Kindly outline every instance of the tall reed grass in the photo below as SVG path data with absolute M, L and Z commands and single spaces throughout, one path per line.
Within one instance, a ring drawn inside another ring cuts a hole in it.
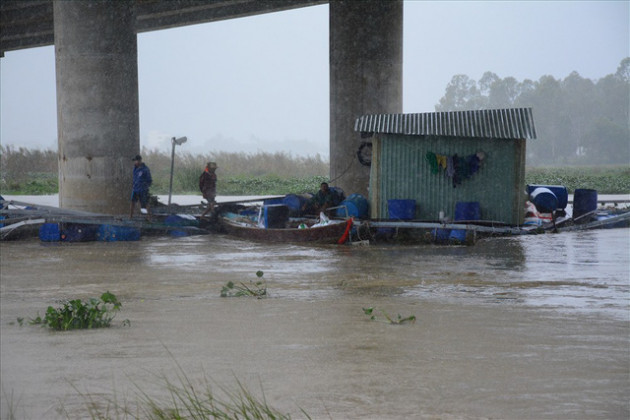
M 98 393 L 98 400 L 92 394 L 81 391 L 71 384 L 75 390 L 84 401 L 90 418 L 101 420 L 127 419 L 140 420 L 148 419 L 157 420 L 170 420 L 189 419 L 206 420 L 215 419 L 234 420 L 238 419 L 257 420 L 291 420 L 291 415 L 269 405 L 261 384 L 259 397 L 236 377 L 234 386 L 223 385 L 210 380 L 206 375 L 194 381 L 188 376 L 167 349 L 177 368 L 174 381 L 165 374 L 156 374 L 153 384 L 158 386 L 149 390 L 135 383 L 136 395 L 119 397 L 115 390 L 111 398 Z M 302 408 L 297 408 L 306 419 L 312 418 Z M 71 418 L 71 414 L 66 412 L 67 417 Z
M 303 157 L 284 153 L 239 153 L 219 152 L 195 155 L 190 152 L 176 152 L 173 162 L 173 194 L 199 194 L 198 179 L 207 162 L 212 161 L 218 163 L 217 176 L 217 191 L 219 195 L 259 195 L 300 193 L 317 191 L 321 182 L 327 179 L 329 171 L 329 162 L 319 155 Z M 13 148 L 1 146 L 0 151 L 0 192 L 6 194 L 52 194 L 58 192 L 58 158 L 56 152 Z M 154 182 L 150 191 L 154 194 L 165 194 L 169 192 L 171 167 L 171 154 L 163 151 L 143 149 L 141 153 L 144 161 L 151 170 Z M 129 169 L 131 174 L 132 165 L 130 160 Z
M 217 162 L 217 191 L 219 195 L 259 195 L 316 192 L 321 182 L 329 179 L 329 162 L 319 155 L 305 157 L 282 153 L 244 153 L 214 152 L 196 155 L 188 152 L 176 151 L 174 162 L 173 194 L 198 194 L 198 178 L 208 161 Z M 58 158 L 56 152 L 1 146 L 0 151 L 0 194 L 53 194 L 58 192 Z M 621 165 L 585 167 L 527 167 L 526 172 L 526 184 L 565 185 L 571 194 L 577 188 L 595 189 L 601 194 L 630 194 L 630 167 Z M 145 162 L 151 169 L 154 181 L 151 192 L 155 194 L 165 194 L 169 192 L 171 163 L 171 154 L 163 151 L 143 149 L 141 153 Z M 132 171 L 131 160 L 128 171 Z

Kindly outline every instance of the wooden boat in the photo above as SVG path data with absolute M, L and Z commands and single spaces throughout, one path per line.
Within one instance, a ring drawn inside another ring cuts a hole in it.
M 324 225 L 308 227 L 264 228 L 259 227 L 254 224 L 241 221 L 223 215 L 219 219 L 224 232 L 230 235 L 245 239 L 266 242 L 291 243 L 326 243 L 333 244 L 338 242 L 346 233 L 346 229 L 350 229 L 352 224 L 352 218 L 347 221 L 343 220 L 331 220 Z

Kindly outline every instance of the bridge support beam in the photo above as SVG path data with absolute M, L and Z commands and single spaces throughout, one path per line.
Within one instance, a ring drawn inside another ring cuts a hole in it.
M 139 133 L 137 43 L 135 25 L 134 1 L 54 1 L 54 24 L 57 94 L 59 168 L 59 207 L 109 214 L 127 214 L 129 207 L 129 199 L 131 191 L 132 157 L 139 151 Z
M 361 164 L 356 156 L 362 141 L 358 133 L 354 132 L 354 121 L 360 115 L 374 113 L 402 113 L 402 53 L 403 31 L 403 0 L 336 0 L 329 3 L 330 60 L 330 177 L 334 185 L 342 188 L 346 194 L 358 193 L 368 197 L 369 167 Z

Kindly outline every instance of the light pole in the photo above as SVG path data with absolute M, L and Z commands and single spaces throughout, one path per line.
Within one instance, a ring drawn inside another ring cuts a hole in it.
M 171 140 L 172 146 L 171 167 L 170 178 L 169 193 L 168 204 L 170 210 L 171 200 L 172 190 L 173 178 L 174 162 L 175 146 L 177 145 L 181 145 L 187 141 L 187 137 L 183 136 L 185 137 L 175 138 L 174 136 Z

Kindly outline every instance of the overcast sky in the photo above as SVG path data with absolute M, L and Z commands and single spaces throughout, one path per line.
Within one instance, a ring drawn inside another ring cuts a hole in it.
M 192 152 L 233 151 L 238 152 L 281 151 L 297 155 L 329 155 L 328 5 L 322 5 L 289 11 L 147 33 L 138 34 L 140 145 L 170 153 L 170 137 L 188 136 L 189 142 L 177 149 Z M 545 74 L 561 80 L 575 70 L 583 77 L 595 80 L 615 72 L 622 59 L 630 55 L 630 1 L 533 1 L 511 2 L 487 1 L 421 1 L 405 0 L 404 4 L 403 107 L 405 113 L 432 112 L 454 74 L 464 74 L 477 81 L 488 70 L 502 77 L 537 80 Z M 57 149 L 57 133 L 54 46 L 7 52 L 0 60 L 0 142 L 5 145 Z

